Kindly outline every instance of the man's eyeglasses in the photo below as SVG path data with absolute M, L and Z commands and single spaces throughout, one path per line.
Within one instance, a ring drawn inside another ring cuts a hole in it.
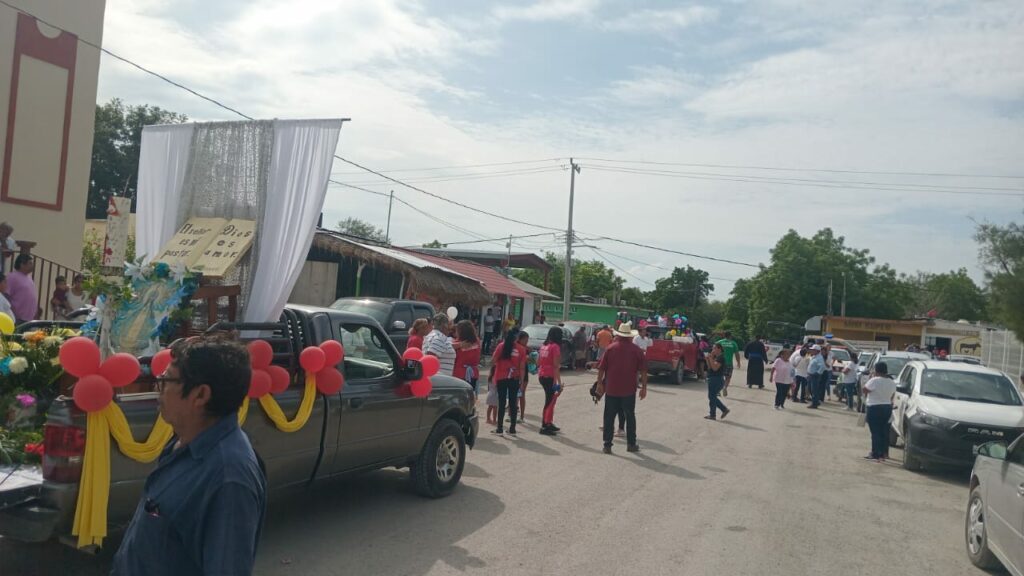
M 154 391 L 158 392 L 162 392 L 166 387 L 167 383 L 180 382 L 183 380 L 180 378 L 174 378 L 168 377 L 160 376 L 155 379 L 154 385 Z

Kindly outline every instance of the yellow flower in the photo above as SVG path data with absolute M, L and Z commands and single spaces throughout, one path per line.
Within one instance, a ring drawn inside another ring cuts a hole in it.
M 60 366 L 60 361 L 59 357 L 55 356 L 50 361 L 51 365 L 54 366 Z
M 55 336 L 59 336 L 64 338 L 68 338 L 80 335 L 80 331 L 69 329 L 71 328 L 62 328 L 54 331 L 53 334 Z
M 42 341 L 42 345 L 46 347 L 52 347 L 59 346 L 64 340 L 58 336 L 46 336 Z
M 10 342 L 8 345 L 8 349 L 13 352 L 14 351 L 21 351 L 23 348 L 19 343 L 15 342 Z

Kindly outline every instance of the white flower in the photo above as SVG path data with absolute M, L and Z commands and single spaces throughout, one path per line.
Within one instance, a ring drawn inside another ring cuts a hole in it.
M 178 284 L 182 284 L 185 278 L 188 274 L 188 271 L 184 263 L 180 262 L 175 262 L 170 268 L 172 279 Z
M 9 367 L 11 374 L 20 374 L 24 372 L 28 367 L 28 360 L 23 357 L 15 357 L 10 360 Z
M 56 336 L 47 336 L 42 341 L 42 346 L 47 347 L 59 346 L 63 341 L 62 337 Z
M 145 271 L 143 267 L 138 264 L 130 262 L 125 262 L 124 275 L 130 277 L 134 281 L 145 279 Z

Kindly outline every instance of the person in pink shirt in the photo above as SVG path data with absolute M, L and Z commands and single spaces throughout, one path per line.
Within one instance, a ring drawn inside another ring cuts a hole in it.
M 538 365 L 538 377 L 545 393 L 545 402 L 542 417 L 542 424 L 539 434 L 554 435 L 561 429 L 553 424 L 554 407 L 561 388 L 560 368 L 561 362 L 561 350 L 563 339 L 563 329 L 558 326 L 553 326 L 549 330 L 546 340 L 539 350 Z
M 462 320 L 456 326 L 457 339 L 453 345 L 457 354 L 452 376 L 465 381 L 473 388 L 474 394 L 478 393 L 479 366 L 481 358 L 481 346 L 473 323 L 468 320 Z
M 19 324 L 33 320 L 39 317 L 38 296 L 38 290 L 31 276 L 34 270 L 34 259 L 29 254 L 20 254 L 15 260 L 13 271 L 7 275 L 7 281 L 8 287 L 7 296 L 15 316 L 15 322 Z

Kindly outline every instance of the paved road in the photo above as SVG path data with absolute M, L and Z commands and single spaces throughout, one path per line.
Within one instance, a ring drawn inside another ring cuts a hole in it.
M 707 398 L 703 383 L 689 382 L 680 387 L 656 382 L 638 408 L 641 454 L 628 454 L 620 443 L 611 457 L 600 452 L 599 411 L 586 394 L 592 376 L 572 376 L 557 409 L 563 433 L 554 439 L 535 433 L 541 390 L 530 388 L 526 425 L 516 440 L 484 434 L 468 461 L 462 487 L 450 498 L 431 502 L 409 493 L 404 471 L 381 471 L 347 482 L 338 482 L 273 502 L 258 560 L 257 574 L 306 575 L 578 574 L 767 575 L 837 574 L 921 576 L 980 574 L 966 560 L 961 532 L 966 498 L 966 471 L 921 474 L 862 460 L 869 443 L 866 429 L 856 427 L 856 417 L 833 404 L 814 412 L 798 404 L 782 412 L 772 410 L 773 393 L 734 385 L 725 401 L 733 411 L 725 422 L 703 421 Z M 0 541 L 0 574 L 105 574 L 105 559 L 82 558 L 54 546 L 16 546 Z

